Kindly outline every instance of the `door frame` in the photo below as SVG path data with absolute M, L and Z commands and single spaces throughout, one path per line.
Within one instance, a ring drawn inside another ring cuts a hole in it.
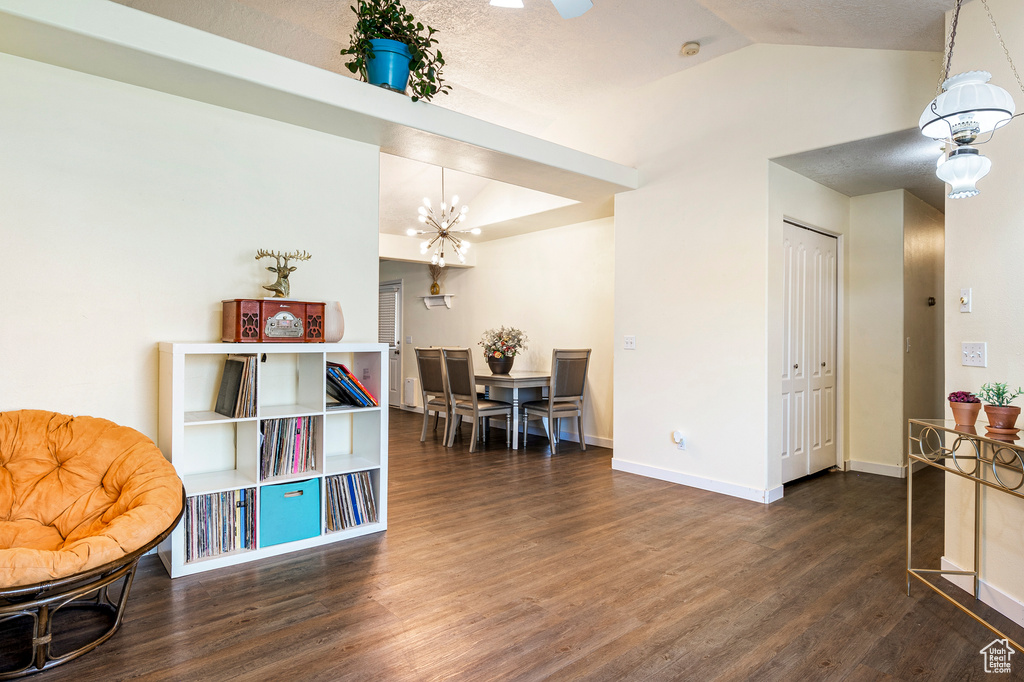
M 781 222 L 837 239 L 836 336 L 836 460 L 835 466 L 844 471 L 848 470 L 845 455 L 844 440 L 846 427 L 845 418 L 845 385 L 846 381 L 845 366 L 845 235 L 798 220 L 785 215 Z
M 398 363 L 399 369 L 398 384 L 398 405 L 392 405 L 401 408 L 406 407 L 404 403 L 405 357 L 403 350 L 403 336 L 405 331 L 404 316 L 404 292 L 402 279 L 379 281 L 378 287 L 397 287 L 396 318 L 397 333 L 396 346 L 398 350 Z

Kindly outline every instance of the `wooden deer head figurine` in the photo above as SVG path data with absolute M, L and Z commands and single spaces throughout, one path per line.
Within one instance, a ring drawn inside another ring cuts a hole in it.
M 272 252 L 260 249 L 255 256 L 256 260 L 268 257 L 276 258 L 277 266 L 267 266 L 267 270 L 278 275 L 274 284 L 263 286 L 266 290 L 275 292 L 274 297 L 285 298 L 289 296 L 290 291 L 289 274 L 297 269 L 288 265 L 289 260 L 305 261 L 310 259 L 311 255 L 304 251 L 296 251 L 287 253 Z

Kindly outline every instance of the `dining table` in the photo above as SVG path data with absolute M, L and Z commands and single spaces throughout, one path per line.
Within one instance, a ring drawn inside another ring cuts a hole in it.
M 484 386 L 487 391 L 492 387 L 509 388 L 512 392 L 512 424 L 511 445 L 512 449 L 518 449 L 519 400 L 519 388 L 540 388 L 549 386 L 551 375 L 550 371 L 524 370 L 512 370 L 506 374 L 492 374 L 489 369 L 483 369 L 475 373 L 475 380 L 477 385 Z

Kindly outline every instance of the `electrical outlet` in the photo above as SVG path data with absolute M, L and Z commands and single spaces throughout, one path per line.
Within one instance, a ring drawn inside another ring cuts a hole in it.
M 970 342 L 968 343 L 962 343 L 962 366 L 966 366 L 987 367 L 987 343 L 983 342 Z
M 686 450 L 686 440 L 684 435 L 680 430 L 675 430 L 672 435 L 674 442 L 676 442 L 679 450 Z
M 625 335 L 624 338 L 624 350 L 636 350 L 636 337 L 633 335 Z

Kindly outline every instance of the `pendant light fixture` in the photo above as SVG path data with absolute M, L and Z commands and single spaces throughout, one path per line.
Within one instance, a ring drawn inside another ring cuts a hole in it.
M 954 199 L 974 196 L 980 193 L 975 184 L 988 173 L 991 167 L 991 161 L 979 153 L 974 144 L 982 144 L 989 141 L 996 130 L 1015 118 L 1015 104 L 1009 93 L 1000 87 L 990 84 L 991 74 L 985 71 L 971 71 L 949 77 L 960 11 L 964 0 L 955 0 L 940 91 L 922 113 L 918 124 L 923 134 L 944 143 L 944 151 L 938 161 L 936 175 L 951 186 L 949 197 Z M 997 27 L 986 0 L 981 0 L 993 29 L 1023 93 L 1024 87 Z M 982 142 L 977 139 L 984 135 L 988 135 Z
M 428 234 L 431 238 L 420 243 L 420 251 L 424 256 L 432 249 L 431 263 L 443 268 L 446 264 L 445 253 L 447 248 L 449 255 L 454 254 L 461 264 L 465 262 L 465 255 L 470 245 L 462 236 L 466 234 L 480 235 L 479 227 L 468 230 L 457 230 L 453 228 L 466 220 L 469 207 L 465 205 L 458 207 L 459 196 L 452 196 L 450 204 L 445 201 L 444 170 L 442 166 L 441 187 L 441 201 L 438 214 L 436 213 L 428 196 L 423 199 L 423 206 L 419 207 L 418 221 L 429 226 L 433 229 L 409 229 L 406 234 L 413 236 Z

